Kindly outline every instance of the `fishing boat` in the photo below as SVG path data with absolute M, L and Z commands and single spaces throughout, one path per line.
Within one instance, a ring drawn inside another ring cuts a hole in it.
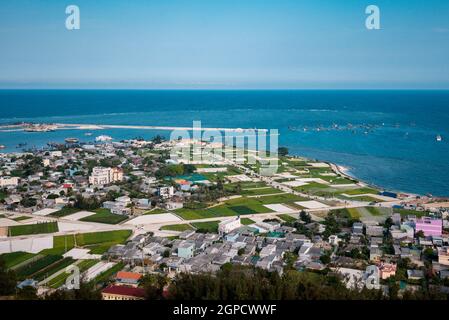
M 436 141 L 441 142 L 442 140 L 442 136 L 441 135 L 437 135 L 436 137 Z
M 0 145 L 0 149 L 5 149 L 7 147 L 4 145 Z
M 65 142 L 70 143 L 77 143 L 80 141 L 76 138 L 67 138 L 66 137 Z

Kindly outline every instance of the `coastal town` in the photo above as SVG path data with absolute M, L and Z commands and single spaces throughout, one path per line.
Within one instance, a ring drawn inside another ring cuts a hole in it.
M 431 291 L 444 296 L 449 293 L 449 199 L 390 191 L 366 184 L 348 175 L 345 169 L 335 164 L 289 155 L 287 148 L 280 147 L 276 156 L 277 170 L 271 175 L 260 174 L 262 156 L 256 151 L 246 150 L 240 159 L 236 148 L 220 145 L 220 152 L 212 152 L 218 146 L 202 140 L 166 140 L 158 135 L 151 140 L 135 139 L 115 141 L 103 137 L 90 144 L 69 140 L 41 151 L 0 153 L 0 257 L 5 273 L 14 275 L 14 293 L 32 290 L 33 296 L 40 297 L 71 289 L 72 269 L 79 270 L 81 282 L 90 284 L 99 291 L 103 300 L 138 300 L 151 298 L 145 284 L 160 278 L 160 296 L 169 296 L 171 287 L 181 275 L 215 274 L 229 267 L 245 267 L 259 269 L 282 276 L 294 272 L 337 278 L 346 289 L 353 291 L 376 290 L 386 297 L 406 298 L 412 292 Z M 203 156 L 191 161 L 175 160 L 169 153 L 180 146 L 200 150 Z M 34 126 L 31 130 L 51 130 L 46 127 Z M 203 157 L 211 152 L 214 156 Z

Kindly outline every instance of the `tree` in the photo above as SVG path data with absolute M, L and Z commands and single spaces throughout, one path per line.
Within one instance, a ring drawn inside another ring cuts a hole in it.
M 14 272 L 12 271 L 7 270 L 6 265 L 2 257 L 0 257 L 0 296 L 5 296 L 14 294 L 16 286 L 16 276 Z
M 421 230 L 420 230 L 416 232 L 415 235 L 417 238 L 424 238 L 425 236 L 424 232 Z
M 311 223 L 312 221 L 310 214 L 303 210 L 300 213 L 300 218 L 303 222 L 307 223 Z
M 148 300 L 153 300 L 162 299 L 163 297 L 163 293 L 165 285 L 168 283 L 168 279 L 163 275 L 159 274 L 148 274 L 141 278 L 140 283 L 140 285 L 144 288 L 145 292 L 145 298 Z
M 278 149 L 278 153 L 280 156 L 284 156 L 288 155 L 289 151 L 287 147 L 279 147 Z

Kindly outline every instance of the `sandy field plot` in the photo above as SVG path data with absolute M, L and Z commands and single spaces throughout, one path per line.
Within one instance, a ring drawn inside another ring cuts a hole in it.
M 58 223 L 59 231 L 61 232 L 76 231 L 80 231 L 96 229 L 96 226 L 85 223 L 83 224 L 79 223 L 73 223 L 69 222 L 59 221 Z
M 284 205 L 280 204 L 272 204 L 268 205 L 263 205 L 266 207 L 276 212 L 284 213 L 288 213 L 295 212 L 294 210 Z
M 302 201 L 296 202 L 294 203 L 302 207 L 309 209 L 314 209 L 327 208 L 328 206 L 324 204 L 317 201 L 312 200 L 310 201 Z
M 47 208 L 45 209 L 39 210 L 35 212 L 32 213 L 35 215 L 42 216 L 46 216 L 52 213 L 59 211 L 59 209 L 55 209 Z
M 47 236 L 43 237 L 37 237 L 21 239 L 11 239 L 0 241 L 0 254 L 5 253 L 21 251 L 33 253 L 37 253 L 41 251 L 41 250 L 53 248 L 53 236 Z
M 105 271 L 111 268 L 116 264 L 112 262 L 105 262 L 101 261 L 90 268 L 86 271 L 85 276 L 85 281 L 89 281 L 93 279 L 100 274 Z
M 0 227 L 14 226 L 19 225 L 20 225 L 20 223 L 10 219 L 4 218 L 0 218 Z
M 296 180 L 292 181 L 290 181 L 282 183 L 282 184 L 292 187 L 297 187 L 306 185 L 309 183 L 305 182 Z
M 329 167 L 329 164 L 322 162 L 318 162 L 314 163 L 306 163 L 309 165 L 316 168 L 325 168 Z
M 70 220 L 73 221 L 77 221 L 81 219 L 95 214 L 95 212 L 85 211 L 81 211 L 64 217 L 64 219 Z
M 169 222 L 178 222 L 183 220 L 174 215 L 170 213 L 166 213 L 164 214 L 155 214 L 140 216 L 131 220 L 126 222 L 125 224 L 135 225 L 154 224 Z
M 289 178 L 296 178 L 298 177 L 290 173 L 286 172 L 277 174 L 275 175 L 278 177 L 291 179 Z
M 330 183 L 324 180 L 319 178 L 299 178 L 301 179 L 296 179 L 296 181 L 307 182 L 305 183 L 311 182 L 315 182 L 321 184 L 328 184 Z
M 81 259 L 89 253 L 91 251 L 88 249 L 74 248 L 63 254 L 63 257 L 70 257 L 76 260 Z

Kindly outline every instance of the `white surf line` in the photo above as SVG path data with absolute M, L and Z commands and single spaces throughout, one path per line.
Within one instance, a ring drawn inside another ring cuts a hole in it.
M 136 129 L 159 130 L 167 130 L 171 131 L 176 130 L 199 131 L 214 131 L 237 132 L 244 132 L 247 130 L 251 130 L 264 132 L 268 132 L 268 129 L 253 129 L 231 128 L 219 128 L 197 127 L 199 128 L 191 127 L 186 127 L 164 126 L 158 126 L 136 125 L 113 125 L 103 124 L 99 125 L 89 124 L 74 124 L 56 123 L 54 124 L 59 127 L 56 129 L 67 129 L 72 128 L 85 130 L 92 129 Z

